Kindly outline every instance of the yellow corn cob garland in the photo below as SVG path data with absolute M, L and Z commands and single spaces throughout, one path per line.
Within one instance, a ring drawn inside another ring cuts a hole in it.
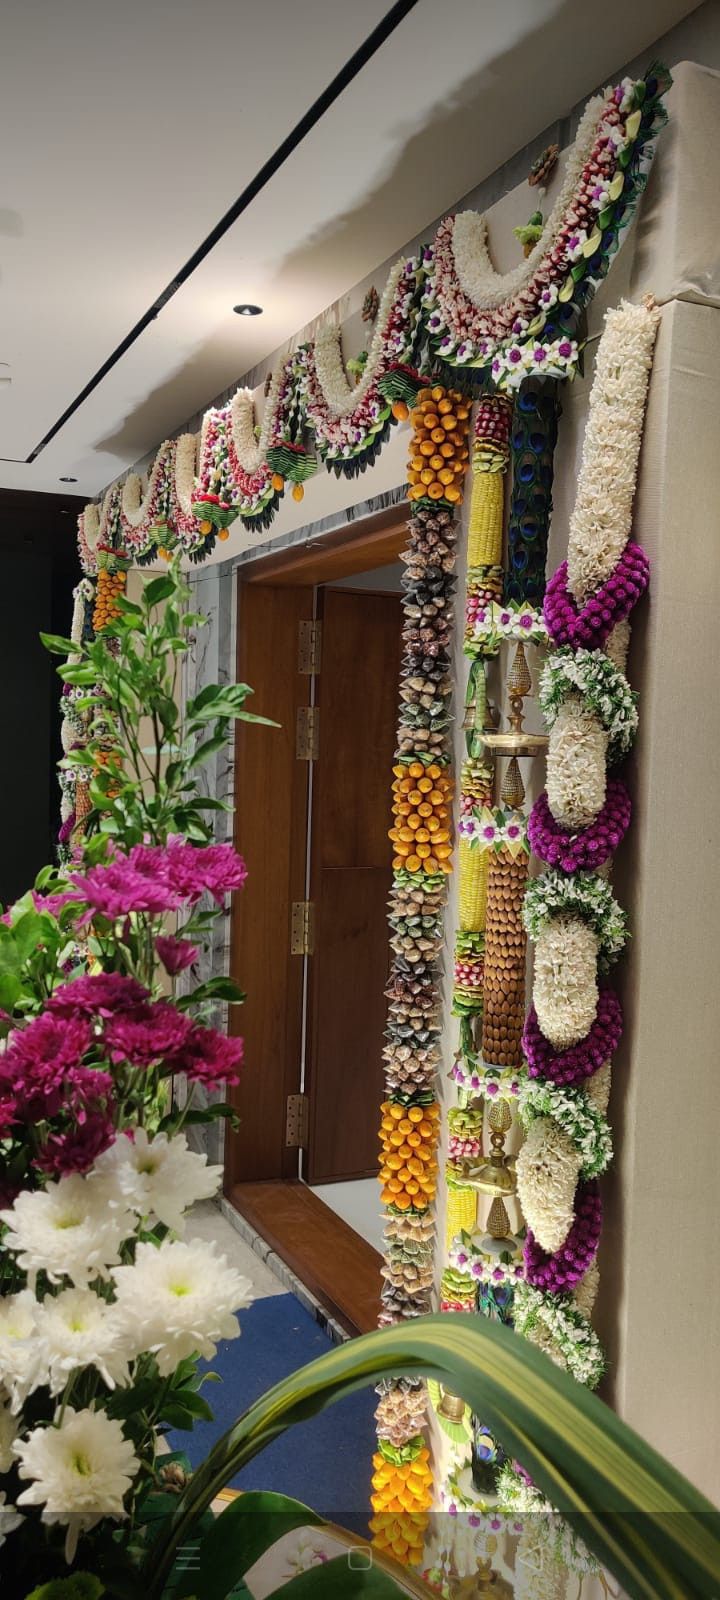
M 466 468 L 469 405 L 458 392 L 434 384 L 420 390 L 411 417 L 413 426 L 408 473 L 412 506 L 403 585 L 405 610 L 401 680 L 401 713 L 393 781 L 393 886 L 389 909 L 393 958 L 387 993 L 390 1001 L 385 1050 L 386 1094 L 382 1109 L 380 1182 L 388 1217 L 381 1324 L 391 1323 L 431 1308 L 432 1226 L 430 1211 L 435 1191 L 440 1110 L 434 1096 L 441 1024 L 439 955 L 443 936 L 442 917 L 451 858 L 450 720 L 448 715 L 452 611 L 451 592 L 456 533 L 453 519 L 462 498 Z M 403 1413 L 401 1388 L 395 1385 L 392 1406 L 380 1406 L 380 1418 L 393 1413 L 392 1440 L 378 1427 L 378 1448 L 373 1460 L 371 1533 L 376 1544 L 406 1564 L 420 1561 L 432 1494 L 432 1477 L 426 1440 L 418 1428 L 418 1393 Z

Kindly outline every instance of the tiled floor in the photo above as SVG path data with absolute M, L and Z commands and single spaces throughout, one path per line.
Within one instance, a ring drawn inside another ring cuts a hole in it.
M 218 1248 L 232 1266 L 252 1281 L 254 1298 L 261 1298 L 287 1293 L 287 1285 L 278 1278 L 226 1217 L 214 1201 L 208 1200 L 196 1205 L 187 1218 L 187 1236 L 216 1242 Z

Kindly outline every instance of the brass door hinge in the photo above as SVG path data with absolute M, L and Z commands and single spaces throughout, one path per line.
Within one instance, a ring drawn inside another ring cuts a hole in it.
M 309 1114 L 309 1103 L 306 1095 L 300 1093 L 288 1095 L 286 1106 L 286 1148 L 306 1148 L 308 1140 Z
M 310 901 L 292 903 L 291 920 L 291 955 L 312 955 L 314 950 L 314 904 Z
M 314 675 L 320 672 L 322 635 L 322 625 L 320 621 L 300 621 L 299 626 L 298 657 L 298 672 L 303 675 Z
M 296 756 L 298 760 L 317 761 L 319 753 L 319 734 L 320 730 L 319 715 L 319 708 L 315 706 L 300 706 L 297 711 L 296 732 Z

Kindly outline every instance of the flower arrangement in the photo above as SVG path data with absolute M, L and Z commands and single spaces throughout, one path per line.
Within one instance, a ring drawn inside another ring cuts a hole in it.
M 250 1285 L 212 1247 L 185 1237 L 186 1213 L 196 1201 L 215 1194 L 222 1174 L 188 1146 L 187 1131 L 195 1120 L 232 1113 L 223 1100 L 209 1111 L 195 1107 L 196 1086 L 234 1084 L 242 1061 L 242 1040 L 209 1025 L 209 1011 L 221 1001 L 236 1006 L 243 994 L 228 978 L 194 986 L 176 1003 L 162 993 L 168 977 L 192 967 L 211 934 L 214 907 L 243 885 L 247 870 L 231 844 L 212 844 L 192 772 L 204 754 L 245 711 L 246 685 L 206 689 L 179 713 L 172 695 L 175 672 L 201 619 L 184 609 L 188 594 L 175 562 L 168 575 L 148 583 L 139 604 L 118 596 L 98 635 L 86 637 L 87 591 L 81 587 L 71 639 L 45 636 L 45 644 L 67 662 L 59 670 L 71 697 L 72 716 L 84 718 L 85 741 L 67 751 L 62 765 L 88 784 L 91 810 L 63 869 L 45 868 L 32 890 L 7 910 L 0 925 L 3 1052 L 0 1061 L 0 1531 L 20 1596 L 78 1566 L 103 1576 L 103 1588 L 131 1582 L 148 1551 L 172 1456 L 158 1456 L 158 1439 L 169 1426 L 187 1427 L 212 1413 L 201 1391 L 200 1357 L 212 1358 L 219 1340 L 238 1337 L 237 1311 L 249 1303 Z M 153 753 L 140 747 L 136 733 L 141 714 L 150 716 L 157 740 Z M 180 1074 L 188 1086 L 182 1110 L 172 1100 L 170 1081 Z M 116 761 L 98 765 L 109 744 Z M 165 761 L 171 742 L 179 759 Z
M 517 1295 L 517 1326 L 584 1383 L 596 1384 L 603 1371 L 603 1354 L 589 1321 L 597 1285 L 595 1260 L 603 1217 L 597 1179 L 611 1157 L 611 1137 L 606 1115 L 610 1084 L 610 1060 L 622 1033 L 622 1012 L 616 995 L 597 981 L 619 953 L 627 935 L 627 923 L 606 879 L 588 868 L 606 866 L 630 823 L 630 800 L 623 782 L 606 771 L 626 754 L 637 726 L 637 705 L 623 672 L 628 640 L 627 616 L 648 583 L 648 558 L 629 538 L 634 490 L 650 368 L 659 315 L 652 301 L 639 306 L 624 304 L 608 314 L 598 353 L 567 559 L 546 592 L 545 621 L 558 648 L 545 667 L 540 694 L 550 726 L 547 791 L 536 803 L 528 825 L 531 843 L 550 868 L 529 886 L 524 912 L 529 934 L 537 941 L 533 1001 L 522 1038 L 529 1069 L 518 1102 L 529 1133 L 517 1161 L 518 1193 L 529 1228 L 525 1248 L 525 1282 Z

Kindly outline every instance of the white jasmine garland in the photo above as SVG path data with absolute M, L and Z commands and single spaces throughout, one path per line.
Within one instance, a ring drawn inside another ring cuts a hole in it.
M 119 1324 L 133 1340 L 137 1350 L 153 1350 L 162 1376 L 172 1373 L 181 1360 L 196 1353 L 208 1359 L 215 1355 L 218 1340 L 238 1338 L 240 1330 L 235 1312 L 252 1303 L 252 1283 L 229 1266 L 225 1257 L 217 1254 L 215 1244 L 196 1241 L 164 1241 L 159 1247 L 142 1242 L 137 1245 L 135 1264 L 115 1267 L 112 1273 Z
M 571 692 L 558 711 L 550 731 L 547 758 L 546 791 L 551 812 L 558 825 L 572 831 L 580 830 L 594 821 L 605 803 L 607 788 L 607 760 L 608 734 L 596 714 L 588 709 L 577 692 Z
M 49 1384 L 51 1394 L 57 1395 L 62 1392 L 71 1373 L 94 1366 L 111 1389 L 128 1381 L 128 1361 L 126 1351 L 126 1332 L 113 1306 L 90 1289 L 68 1289 L 55 1296 L 47 1296 L 38 1307 L 36 1321 L 36 1338 L 38 1350 L 38 1365 L 43 1375 L 37 1381 Z
M 517 1331 L 534 1342 L 538 1342 L 558 1365 L 565 1367 L 577 1381 L 592 1388 L 596 1387 L 604 1371 L 605 1363 L 600 1342 L 588 1319 L 570 1296 L 559 1296 L 547 1294 L 524 1282 L 516 1290 L 513 1307 L 514 1326 Z
M 596 1111 L 603 1115 L 607 1112 L 609 1102 L 611 1083 L 611 1066 L 609 1060 L 585 1082 L 584 1091 L 587 1100 Z
M 607 881 L 597 873 L 580 872 L 570 876 L 551 868 L 529 883 L 522 910 L 524 925 L 531 939 L 536 940 L 550 919 L 557 915 L 576 915 L 588 922 L 598 940 L 598 962 L 601 970 L 607 969 L 621 952 L 628 936 L 627 916 L 615 899 Z
M 649 377 L 660 312 L 654 304 L 633 305 L 622 301 L 619 307 L 606 313 L 604 333 L 599 343 L 574 511 L 570 519 L 568 555 L 568 586 L 579 604 L 607 580 L 617 564 L 629 537 Z
M 598 1002 L 598 938 L 591 926 L 578 916 L 552 916 L 541 931 L 536 944 L 533 980 L 533 999 L 540 1028 L 556 1049 L 564 1049 L 584 1038 L 595 1020 Z
M 538 1117 L 532 1124 L 517 1157 L 516 1170 L 518 1197 L 525 1220 L 543 1250 L 553 1254 L 564 1244 L 574 1219 L 574 1198 L 581 1166 L 581 1158 L 575 1141 L 550 1118 Z
M 577 1307 L 586 1317 L 590 1317 L 597 1295 L 599 1284 L 599 1269 L 595 1260 L 575 1288 L 572 1297 Z
M 184 517 L 192 517 L 192 503 L 195 480 L 196 461 L 198 442 L 197 436 L 191 433 L 184 433 L 176 441 L 174 461 L 174 491 L 179 509 Z
M 455 216 L 452 235 L 452 248 L 458 279 L 463 291 L 479 310 L 495 309 L 514 297 L 530 284 L 544 258 L 552 248 L 566 220 L 566 214 L 573 201 L 578 184 L 596 141 L 607 107 L 605 96 L 597 95 L 589 101 L 582 116 L 573 145 L 569 152 L 560 189 L 540 235 L 528 257 L 523 259 L 514 269 L 504 274 L 497 273 L 491 263 L 488 247 L 488 229 L 486 216 L 471 211 L 461 212 Z
M 174 471 L 175 442 L 166 440 L 160 446 L 150 469 L 146 491 L 142 492 L 142 478 L 137 473 L 130 473 L 122 485 L 121 496 L 122 517 L 127 529 L 134 531 L 146 531 L 150 526 L 157 509 L 157 497 L 167 473 Z
M 68 1407 L 55 1426 L 36 1428 L 16 1449 L 21 1479 L 31 1481 L 18 1497 L 18 1505 L 43 1506 L 42 1519 L 49 1524 L 58 1523 L 68 1526 L 65 1552 L 67 1561 L 72 1563 L 80 1534 L 105 1517 L 120 1518 L 124 1517 L 124 1499 L 140 1466 L 131 1444 L 125 1437 L 119 1422 L 111 1419 L 102 1411 L 76 1411 Z
M 586 1179 L 595 1178 L 605 1171 L 612 1158 L 612 1139 L 609 1125 L 601 1110 L 591 1103 L 590 1097 L 583 1089 L 556 1085 L 549 1081 L 528 1078 L 523 1081 L 519 1098 L 519 1114 L 527 1129 L 538 1117 L 551 1118 L 568 1136 L 576 1146 L 581 1162 L 580 1173 Z
M 109 1181 L 121 1202 L 144 1219 L 159 1221 L 175 1232 L 184 1232 L 184 1212 L 197 1202 L 215 1196 L 222 1181 L 223 1169 L 221 1165 L 210 1166 L 205 1155 L 191 1151 L 183 1134 L 171 1136 L 160 1133 L 150 1139 L 145 1128 L 135 1128 L 132 1135 L 122 1134 L 97 1160 L 93 1170 L 96 1176 Z
M 278 401 L 285 374 L 285 368 L 282 361 L 273 373 L 270 389 L 266 400 L 259 438 L 255 435 L 255 411 L 253 391 L 247 388 L 237 390 L 229 405 L 229 424 L 237 457 L 245 472 L 251 475 L 257 472 L 267 461 L 268 452 L 272 444 L 277 420 Z
M 135 1219 L 127 1207 L 110 1198 L 101 1180 L 72 1175 L 47 1184 L 43 1190 L 21 1192 L 11 1208 L 0 1211 L 0 1220 L 8 1228 L 2 1245 L 17 1256 L 19 1266 L 27 1273 L 32 1285 L 39 1271 L 44 1271 L 52 1283 L 59 1283 L 67 1276 L 76 1287 L 88 1286 L 96 1277 L 107 1278 L 109 1268 L 120 1261 L 120 1245 L 135 1232 Z
M 328 321 L 320 329 L 314 342 L 313 357 L 316 376 L 325 401 L 332 416 L 337 418 L 349 416 L 365 400 L 378 376 L 380 365 L 386 354 L 385 341 L 387 324 L 398 287 L 405 274 L 406 261 L 401 257 L 392 267 L 380 302 L 375 330 L 359 385 L 353 387 L 349 384 L 343 367 L 339 325 Z
M 608 734 L 607 760 L 611 765 L 626 755 L 632 744 L 638 725 L 637 696 L 630 688 L 626 678 L 602 650 L 573 649 L 567 647 L 556 651 L 547 660 L 540 679 L 539 698 L 546 720 L 551 727 L 560 709 L 570 694 L 579 693 L 588 709 L 597 716 Z

